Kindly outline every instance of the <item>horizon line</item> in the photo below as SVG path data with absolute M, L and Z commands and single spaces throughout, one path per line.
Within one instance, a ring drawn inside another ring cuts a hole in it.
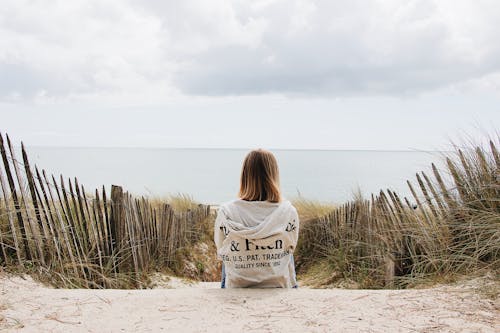
M 132 146 L 67 146 L 45 145 L 33 145 L 25 144 L 25 147 L 32 148 L 81 149 L 136 149 L 181 150 L 248 150 L 259 149 L 256 147 L 164 147 Z M 364 152 L 425 152 L 432 153 L 453 152 L 453 150 L 442 150 L 420 149 L 415 148 L 403 149 L 367 149 L 363 148 L 359 149 L 337 148 L 262 148 L 271 151 L 329 151 Z M 12 145 L 16 147 L 21 147 L 21 145 Z

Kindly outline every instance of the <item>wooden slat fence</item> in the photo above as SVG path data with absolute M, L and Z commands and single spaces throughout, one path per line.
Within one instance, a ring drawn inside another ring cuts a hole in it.
M 58 182 L 54 176 L 48 177 L 45 170 L 39 170 L 37 166 L 31 166 L 23 144 L 21 144 L 22 160 L 18 160 L 8 135 L 4 138 L 0 132 L 0 150 L 2 161 L 0 172 L 0 261 L 7 265 L 24 265 L 28 262 L 39 267 L 57 272 L 71 280 L 73 284 L 91 288 L 114 287 L 113 278 L 121 276 L 136 277 L 152 268 L 159 269 L 171 267 L 175 261 L 177 251 L 197 240 L 198 224 L 210 215 L 210 207 L 202 204 L 185 212 L 175 212 L 169 204 L 153 205 L 146 197 L 136 198 L 118 186 L 112 186 L 110 197 L 104 186 L 89 194 L 76 178 L 65 180 L 61 174 Z
M 422 172 L 416 174 L 417 188 L 409 180 L 407 183 L 413 198 L 400 198 L 397 193 L 388 189 L 372 195 L 370 200 L 360 199 L 340 205 L 325 216 L 302 222 L 297 255 L 300 264 L 329 256 L 342 256 L 346 262 L 358 262 L 362 261 L 375 271 L 385 267 L 385 284 L 391 286 L 396 275 L 401 276 L 411 274 L 412 264 L 424 257 L 430 258 L 428 270 L 441 270 L 439 258 L 451 258 L 450 253 L 456 252 L 459 259 L 465 261 L 477 251 L 477 246 L 484 246 L 480 250 L 498 262 L 498 251 L 500 251 L 500 229 L 494 225 L 477 226 L 467 225 L 466 220 L 483 213 L 487 216 L 497 216 L 500 212 L 500 165 L 499 151 L 491 140 L 489 153 L 478 147 L 466 157 L 462 150 L 456 150 L 459 158 L 455 161 L 447 157 L 446 162 L 451 181 L 446 185 L 436 165 L 432 164 L 433 178 Z M 471 241 L 479 244 L 470 246 Z M 500 219 L 496 219 L 497 226 Z

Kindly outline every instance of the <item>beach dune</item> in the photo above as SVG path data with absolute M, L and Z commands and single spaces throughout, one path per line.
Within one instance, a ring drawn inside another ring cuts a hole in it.
M 185 284 L 172 282 L 175 289 L 119 290 L 53 289 L 42 285 L 27 277 L 23 278 L 3 275 L 0 279 L 0 330 L 16 332 L 180 332 L 496 332 L 500 328 L 498 303 L 461 286 L 442 286 L 429 289 L 399 290 L 358 290 L 301 288 L 297 290 L 267 289 L 218 289 L 218 283 Z

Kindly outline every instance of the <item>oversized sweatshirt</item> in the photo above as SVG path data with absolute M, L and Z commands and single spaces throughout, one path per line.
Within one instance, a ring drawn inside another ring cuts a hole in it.
M 219 207 L 215 223 L 214 234 L 218 258 L 223 261 L 225 267 L 226 281 L 226 288 L 239 287 L 277 287 L 290 288 L 296 285 L 294 264 L 292 255 L 297 243 L 299 228 L 299 220 L 296 209 L 287 199 L 277 204 L 265 201 L 248 201 L 237 199 L 223 204 Z

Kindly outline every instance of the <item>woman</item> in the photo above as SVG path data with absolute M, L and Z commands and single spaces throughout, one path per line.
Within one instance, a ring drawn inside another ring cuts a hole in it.
M 222 262 L 222 288 L 249 287 L 272 287 L 293 288 L 297 287 L 293 254 L 298 239 L 299 219 L 296 210 L 288 200 L 282 200 L 279 185 L 279 174 L 276 160 L 272 153 L 265 150 L 260 149 L 249 152 L 244 161 L 241 174 L 239 198 L 223 204 L 219 207 L 215 223 L 214 234 L 218 257 Z

